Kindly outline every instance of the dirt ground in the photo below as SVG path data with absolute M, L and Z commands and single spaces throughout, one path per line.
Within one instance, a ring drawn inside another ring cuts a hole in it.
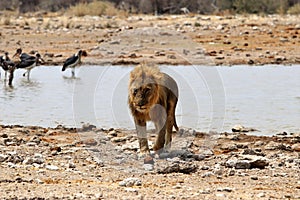
M 1 32 L 0 49 L 3 53 L 7 51 L 12 55 L 18 48 L 22 48 L 24 52 L 39 52 L 47 62 L 46 65 L 61 65 L 65 59 L 81 49 L 87 50 L 88 56 L 83 59 L 83 64 L 93 64 L 97 65 L 110 64 L 136 64 L 142 62 L 150 62 L 160 64 L 169 64 L 173 65 L 182 64 L 228 65 L 247 64 L 259 65 L 268 64 L 295 64 L 300 63 L 300 21 L 298 16 L 281 16 L 275 15 L 262 17 L 253 15 L 243 16 L 208 16 L 194 15 L 186 16 L 182 15 L 170 16 L 146 16 L 142 15 L 125 17 L 93 17 L 89 16 L 83 17 L 52 16 L 42 15 L 44 16 L 2 18 L 0 28 Z
M 142 159 L 138 158 L 138 145 L 134 130 L 103 129 L 85 124 L 82 129 L 66 128 L 60 125 L 56 128 L 37 127 L 33 124 L 30 128 L 16 125 L 8 126 L 0 125 L 0 199 L 196 199 L 300 199 L 300 133 L 284 133 L 270 137 L 256 136 L 241 132 L 225 133 L 199 133 L 192 130 L 182 130 L 174 136 L 172 151 L 155 157 L 155 165 L 144 164 Z M 3 54 L 8 51 L 12 57 L 17 48 L 22 48 L 24 52 L 31 53 L 39 52 L 46 61 L 45 65 L 61 65 L 65 59 L 81 49 L 86 50 L 89 56 L 82 58 L 83 64 L 101 65 L 134 64 L 145 62 L 161 64 L 180 65 L 200 64 L 207 65 L 229 65 L 249 64 L 253 65 L 276 64 L 300 64 L 300 18 L 295 16 L 202 16 L 198 15 L 188 16 L 131 16 L 126 18 L 49 16 L 45 16 L 0 18 L 0 49 Z M 155 134 L 149 133 L 150 140 L 154 142 Z
M 242 133 L 201 133 L 189 130 L 182 130 L 180 134 L 174 134 L 173 146 L 171 153 L 163 153 L 159 159 L 156 155 L 154 165 L 143 164 L 143 160 L 137 157 L 138 146 L 135 131 L 125 130 L 109 130 L 99 129 L 91 125 L 84 125 L 83 128 L 77 129 L 62 127 L 52 128 L 12 126 L 0 126 L 0 133 L 0 193 L 1 199 L 196 199 L 300 199 L 300 135 L 284 133 L 273 137 L 253 136 Z M 154 141 L 156 135 L 150 134 L 150 141 Z

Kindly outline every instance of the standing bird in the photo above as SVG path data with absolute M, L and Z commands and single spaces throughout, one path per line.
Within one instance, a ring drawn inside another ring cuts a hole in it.
M 0 57 L 0 65 L 5 72 L 5 76 L 4 80 L 6 81 L 7 77 L 7 72 L 9 72 L 9 83 L 7 83 L 11 86 L 12 85 L 12 81 L 14 76 L 15 64 L 13 61 L 11 61 L 8 55 L 8 52 L 5 52 L 5 55 Z
M 72 77 L 75 77 L 75 66 L 79 64 L 81 64 L 81 57 L 84 53 L 85 56 L 87 54 L 83 52 L 85 51 L 79 50 L 77 53 L 72 56 L 68 58 L 67 59 L 64 63 L 62 69 L 62 71 L 64 71 L 68 68 L 72 68 Z
M 16 51 L 16 52 L 13 57 L 13 58 L 16 57 L 20 58 L 20 60 L 24 60 L 31 59 L 31 60 L 35 59 L 35 57 L 25 53 L 22 53 L 22 49 L 20 48 L 19 47 Z
M 27 72 L 27 79 L 29 80 L 30 75 L 30 71 L 35 67 L 39 65 L 40 63 L 44 63 L 44 60 L 42 59 L 40 54 L 38 53 L 37 52 L 36 56 L 30 56 L 30 58 L 24 59 L 20 61 L 20 62 L 16 64 L 16 68 L 19 69 L 25 69 L 28 71 L 24 73 L 23 76 L 25 76 Z

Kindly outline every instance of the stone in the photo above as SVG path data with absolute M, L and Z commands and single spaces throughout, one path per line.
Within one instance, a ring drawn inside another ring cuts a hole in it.
M 111 142 L 118 143 L 119 142 L 123 142 L 127 140 L 127 137 L 115 137 L 111 139 Z
M 256 129 L 252 128 L 245 127 L 241 125 L 236 125 L 232 127 L 232 132 L 249 132 L 258 131 Z
M 249 169 L 256 168 L 263 169 L 267 166 L 269 165 L 269 161 L 265 158 L 261 156 L 245 155 L 243 157 L 242 155 L 239 159 L 237 158 L 231 159 L 226 162 L 225 165 L 226 167 L 238 169 Z
M 214 176 L 213 172 L 208 172 L 204 173 L 201 177 L 203 178 L 210 177 Z
M 143 167 L 146 171 L 153 171 L 154 169 L 154 165 L 152 164 L 144 164 Z
M 48 165 L 47 164 L 46 169 L 53 171 L 57 171 L 60 169 L 56 166 L 52 165 Z
M 271 141 L 265 146 L 265 150 L 285 150 L 290 151 L 291 149 L 292 148 L 288 145 L 281 143 L 279 143 Z
M 136 178 L 127 178 L 123 180 L 124 181 L 119 182 L 119 186 L 128 187 L 136 186 L 140 186 L 142 185 L 142 181 L 140 179 Z
M 297 144 L 292 145 L 292 147 L 291 147 L 293 151 L 300 152 L 300 144 L 299 143 Z
M 137 140 L 130 143 L 127 143 L 121 146 L 121 148 L 123 151 L 127 150 L 131 150 L 135 151 L 139 149 L 139 144 Z
M 176 173 L 181 173 L 188 174 L 196 172 L 198 167 L 196 166 L 198 165 L 191 163 L 193 162 L 182 162 L 178 163 L 167 163 L 166 165 L 160 166 L 157 167 L 157 173 L 161 174 Z
M 138 193 L 138 189 L 134 188 L 125 188 L 126 193 L 127 192 L 131 192 Z
M 4 162 L 8 157 L 8 156 L 4 154 L 0 154 L 0 162 Z
M 232 188 L 226 187 L 224 188 L 217 188 L 217 191 L 220 192 L 231 192 L 234 190 Z

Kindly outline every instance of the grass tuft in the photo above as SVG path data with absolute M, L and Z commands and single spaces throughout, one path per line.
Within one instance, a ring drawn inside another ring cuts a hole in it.
M 121 12 L 124 12 L 117 9 L 116 9 L 112 3 L 104 1 L 100 1 L 94 0 L 93 2 L 89 3 L 80 3 L 74 6 L 70 7 L 67 13 L 69 13 L 78 17 L 87 16 L 85 15 L 96 16 L 104 16 L 102 15 L 109 16 L 114 16 L 121 15 L 125 14 Z

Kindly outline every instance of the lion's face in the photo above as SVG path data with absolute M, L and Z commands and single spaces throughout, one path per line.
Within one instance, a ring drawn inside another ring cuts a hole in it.
M 157 84 L 150 80 L 143 80 L 142 78 L 138 78 L 130 85 L 129 90 L 130 94 L 129 95 L 130 101 L 136 110 L 140 112 L 144 112 L 149 111 L 150 108 L 156 103 L 158 96 L 157 88 Z

